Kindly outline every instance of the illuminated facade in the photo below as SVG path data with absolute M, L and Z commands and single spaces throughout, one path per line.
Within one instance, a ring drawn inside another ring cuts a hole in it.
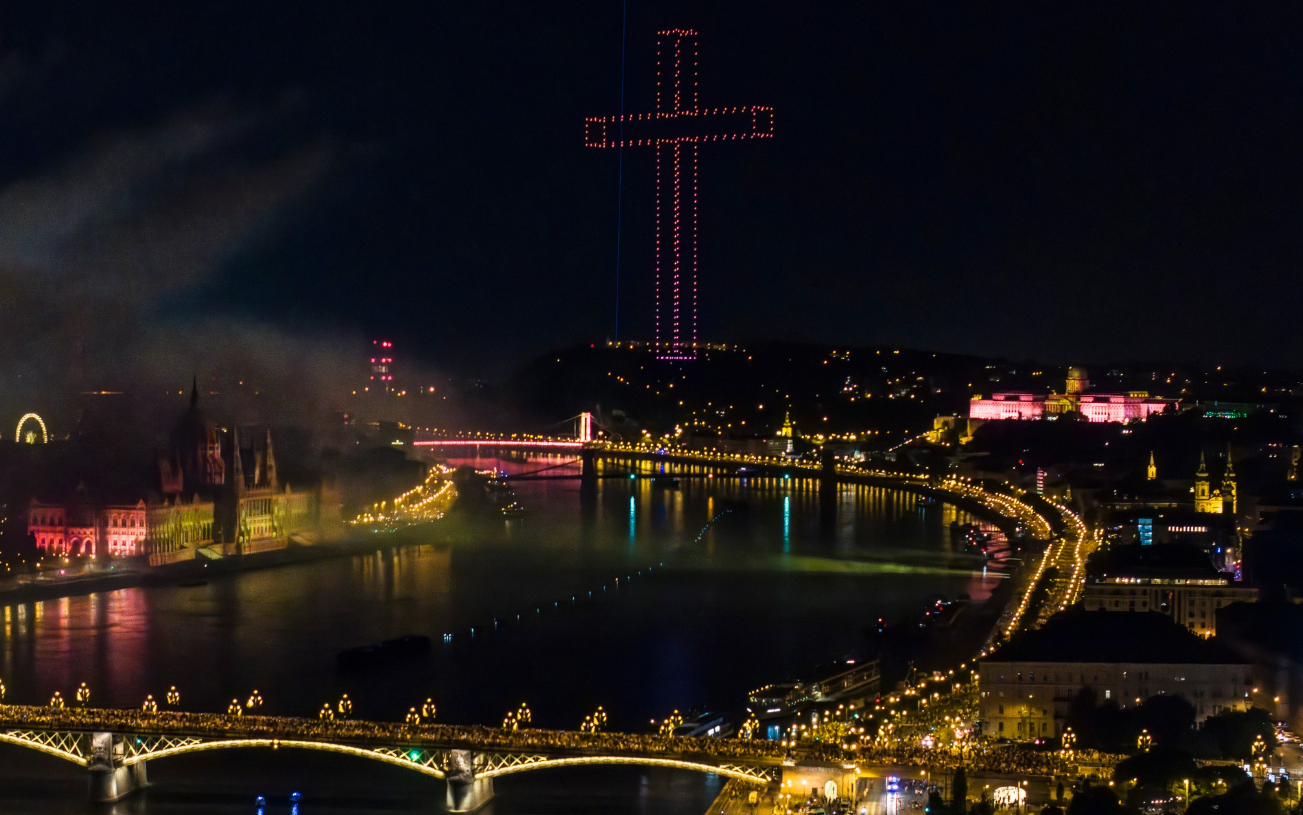
M 1019 635 L 979 663 L 979 715 L 984 734 L 1024 741 L 1039 738 L 1055 738 L 1062 734 L 1074 699 L 1084 691 L 1093 694 L 1095 704 L 1114 702 L 1124 709 L 1134 707 L 1156 695 L 1180 696 L 1192 704 L 1197 722 L 1222 712 L 1246 710 L 1251 704 L 1247 698 L 1254 685 L 1253 664 L 1224 647 L 1218 640 L 1199 637 L 1159 613 L 1074 611 L 1053 616 L 1042 628 Z
M 1220 488 L 1214 490 L 1204 455 L 1201 450 L 1200 464 L 1195 476 L 1194 488 L 1195 494 L 1195 508 L 1197 512 L 1217 514 L 1236 514 L 1238 509 L 1237 483 L 1232 460 L 1228 450 L 1227 462 Z
M 112 506 L 93 506 L 82 498 L 67 505 L 41 503 L 33 499 L 29 505 L 28 532 L 34 538 L 37 548 L 47 556 L 107 556 L 122 557 L 140 554 L 147 530 L 146 505 L 143 500 L 134 505 Z
M 1085 421 L 1123 423 L 1138 420 L 1142 421 L 1153 415 L 1178 406 L 1178 400 L 1153 397 L 1143 391 L 1120 394 L 1089 393 L 1089 381 L 1082 369 L 1074 367 L 1069 369 L 1064 393 L 1046 395 L 1021 392 L 994 393 L 988 398 L 974 396 L 970 402 L 969 418 L 977 420 L 1036 420 L 1057 418 L 1068 413 L 1077 413 Z
M 1228 574 L 1223 578 L 1159 578 L 1112 576 L 1099 582 L 1087 582 L 1082 599 L 1083 607 L 1089 611 L 1155 611 L 1165 614 L 1198 635 L 1206 637 L 1216 635 L 1216 611 L 1234 602 L 1256 602 L 1258 595 L 1258 588 L 1232 582 Z
M 665 359 L 692 359 L 697 352 L 698 244 L 698 150 L 699 143 L 773 137 L 773 109 L 768 107 L 748 106 L 709 109 L 699 106 L 697 80 L 698 56 L 697 31 L 674 29 L 657 33 L 656 105 L 654 112 L 589 118 L 585 122 L 585 146 L 598 148 L 653 147 L 655 152 L 656 197 L 655 218 L 655 339 L 658 356 Z
M 196 558 L 202 550 L 210 559 L 286 548 L 292 538 L 307 544 L 324 532 L 339 529 L 337 496 L 323 486 L 310 490 L 294 490 L 279 480 L 270 431 L 247 449 L 240 444 L 238 428 L 228 433 L 205 420 L 199 410 L 196 387 L 189 408 L 172 434 L 173 447 L 158 459 L 160 495 L 128 505 L 95 504 L 82 489 L 68 504 L 30 503 L 27 530 L 43 554 L 63 556 L 148 556 L 152 566 Z M 223 456 L 222 439 L 229 435 L 230 441 Z

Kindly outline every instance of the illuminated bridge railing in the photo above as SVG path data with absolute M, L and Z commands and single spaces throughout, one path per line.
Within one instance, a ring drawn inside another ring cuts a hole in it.
M 507 730 L 487 727 L 432 724 L 413 725 L 345 719 L 327 720 L 286 717 L 175 712 L 146 713 L 134 710 L 55 708 L 0 704 L 0 742 L 15 743 L 85 764 L 84 733 L 108 732 L 127 736 L 125 763 L 232 746 L 301 746 L 362 754 L 390 755 L 396 764 L 426 764 L 433 774 L 440 774 L 447 751 L 469 750 L 491 762 L 484 769 L 495 774 L 507 774 L 542 762 L 575 764 L 592 763 L 647 763 L 735 769 L 730 774 L 751 774 L 780 763 L 785 756 L 781 746 L 772 742 L 612 733 L 585 733 L 537 729 Z
M 514 439 L 508 438 L 496 439 L 492 438 L 470 439 L 434 439 L 416 440 L 412 444 L 419 447 L 487 447 L 533 449 L 558 449 L 579 450 L 585 446 L 585 442 L 576 440 L 556 439 Z

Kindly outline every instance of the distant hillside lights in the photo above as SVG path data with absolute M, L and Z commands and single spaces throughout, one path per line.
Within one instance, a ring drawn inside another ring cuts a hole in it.
M 1077 367 L 1070 367 L 1063 393 L 1043 395 L 1024 392 L 995 393 L 989 398 L 974 396 L 970 402 L 969 419 L 982 421 L 1016 419 L 1033 420 L 1054 419 L 1074 413 L 1089 422 L 1126 422 L 1146 419 L 1150 416 L 1178 406 L 1180 400 L 1152 397 L 1146 392 L 1131 392 L 1124 394 L 1090 393 L 1088 379 L 1084 370 Z

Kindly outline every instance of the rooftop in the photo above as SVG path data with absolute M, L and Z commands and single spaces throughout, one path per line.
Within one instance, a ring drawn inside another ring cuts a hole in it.
M 1203 639 L 1159 612 L 1086 611 L 1077 607 L 1051 617 L 1041 628 L 1020 634 L 986 658 L 985 662 L 1117 663 L 1128 664 L 1246 664 L 1246 660 L 1237 656 L 1215 639 Z
M 1215 569 L 1204 549 L 1193 545 L 1176 543 L 1171 544 L 1137 545 L 1119 546 L 1091 556 L 1087 564 L 1088 581 L 1100 582 L 1107 578 L 1123 577 L 1149 579 L 1181 579 L 1218 580 L 1229 583 L 1231 577 Z

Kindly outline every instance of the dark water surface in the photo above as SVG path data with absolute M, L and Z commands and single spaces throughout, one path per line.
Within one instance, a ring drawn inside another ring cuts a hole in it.
M 84 680 L 98 705 L 138 706 L 148 693 L 161 700 L 170 684 L 180 688 L 183 708 L 217 710 L 258 688 L 268 713 L 313 716 L 322 704 L 348 692 L 359 718 L 398 719 L 430 696 L 444 722 L 495 724 L 524 700 L 539 727 L 573 728 L 600 704 L 609 712 L 612 729 L 645 731 L 651 718 L 703 704 L 736 715 L 750 689 L 864 647 L 863 628 L 872 621 L 915 613 L 929 594 L 987 596 L 996 583 L 953 555 L 946 527 L 963 513 L 895 491 L 843 486 L 833 509 L 820 512 L 815 482 L 777 479 L 684 479 L 679 490 L 660 489 L 646 480 L 602 480 L 595 494 L 582 495 L 578 481 L 520 481 L 517 498 L 532 512 L 520 520 L 448 521 L 401 533 L 414 545 L 352 557 L 217 577 L 205 585 L 139 588 L 3 608 L 0 668 L 11 701 L 42 704 L 58 689 L 68 700 Z M 299 815 L 438 812 L 443 810 L 443 783 L 395 768 L 330 754 L 272 751 L 199 754 L 151 763 L 149 791 L 98 811 L 84 803 L 84 779 L 72 765 L 17 748 L 0 745 L 0 813 L 118 812 L 145 815 L 254 814 L 254 795 L 268 795 L 267 815 L 291 812 L 285 796 L 297 788 L 304 796 Z M 566 769 L 514 775 L 499 780 L 492 813 L 702 813 L 721 785 L 718 777 L 631 767 Z M 340 674 L 334 662 L 338 650 L 409 633 L 428 634 L 436 643 L 431 658 L 362 674 Z

